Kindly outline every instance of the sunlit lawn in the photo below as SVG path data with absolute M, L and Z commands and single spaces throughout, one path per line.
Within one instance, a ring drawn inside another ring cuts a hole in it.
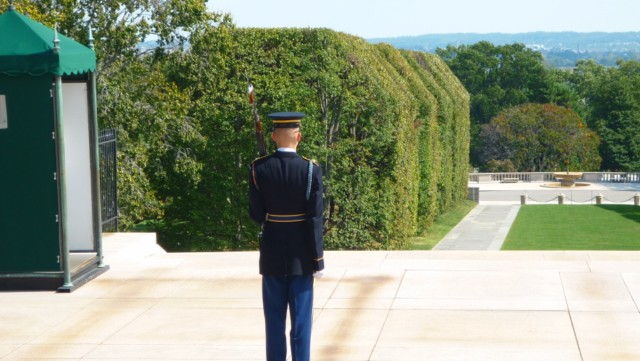
M 508 234 L 502 249 L 507 250 L 640 250 L 640 207 L 628 205 L 526 205 L 521 208 Z
M 410 249 L 415 250 L 430 250 L 474 208 L 477 204 L 475 201 L 466 200 L 452 210 L 437 217 L 429 228 L 427 234 L 423 237 L 415 237 L 411 239 Z

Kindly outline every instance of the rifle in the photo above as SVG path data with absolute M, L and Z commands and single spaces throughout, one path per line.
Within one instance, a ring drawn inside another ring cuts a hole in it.
M 255 100 L 254 87 L 249 81 L 248 90 L 249 102 L 253 107 L 253 111 L 255 130 L 256 137 L 258 150 L 261 157 L 266 155 L 263 131 L 262 127 L 262 123 L 259 116 L 257 108 L 257 104 Z

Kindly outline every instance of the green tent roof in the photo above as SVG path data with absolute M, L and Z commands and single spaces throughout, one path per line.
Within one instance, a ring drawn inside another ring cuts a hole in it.
M 14 10 L 9 10 L 0 15 L 0 66 L 0 73 L 15 75 L 25 74 L 34 75 L 41 75 L 49 73 L 57 75 L 71 75 L 95 71 L 96 59 L 94 51 L 68 37 L 58 34 L 59 41 L 59 53 L 54 52 L 54 30 L 21 14 Z

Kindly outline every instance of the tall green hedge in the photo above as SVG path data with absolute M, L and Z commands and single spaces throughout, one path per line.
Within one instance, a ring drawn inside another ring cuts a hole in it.
M 320 162 L 323 168 L 325 184 L 326 247 L 332 249 L 385 249 L 406 247 L 409 237 L 425 232 L 436 215 L 447 210 L 465 197 L 468 168 L 469 126 L 469 95 L 457 79 L 437 56 L 421 52 L 401 51 L 384 44 L 372 45 L 360 38 L 324 29 L 243 29 L 222 26 L 192 35 L 190 51 L 181 55 L 165 69 L 168 79 L 191 96 L 190 116 L 197 120 L 205 144 L 189 154 L 199 165 L 198 184 L 187 191 L 176 188 L 165 190 L 164 228 L 159 233 L 162 244 L 171 249 L 250 249 L 255 247 L 257 228 L 247 217 L 248 164 L 257 156 L 251 110 L 246 97 L 247 80 L 251 81 L 255 87 L 260 114 L 267 130 L 270 125 L 266 115 L 276 111 L 300 111 L 307 114 L 302 127 L 303 139 L 298 152 Z

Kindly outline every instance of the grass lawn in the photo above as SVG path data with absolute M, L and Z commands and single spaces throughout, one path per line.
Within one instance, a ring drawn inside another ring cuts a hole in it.
M 521 207 L 503 245 L 502 250 L 640 250 L 640 207 L 628 205 L 526 205 Z
M 478 204 L 475 202 L 470 200 L 466 200 L 455 208 L 448 212 L 440 215 L 435 219 L 433 224 L 429 228 L 426 235 L 423 237 L 413 237 L 409 246 L 409 250 L 430 250 L 452 229 Z

